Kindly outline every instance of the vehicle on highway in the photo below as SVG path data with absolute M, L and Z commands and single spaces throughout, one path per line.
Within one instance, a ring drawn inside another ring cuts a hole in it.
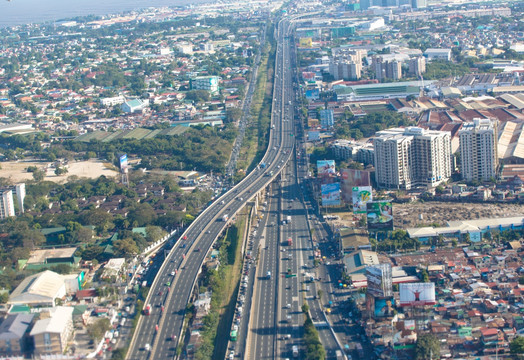
M 150 315 L 151 313 L 151 306 L 149 303 L 144 309 L 144 315 Z
M 165 286 L 170 286 L 171 285 L 171 281 L 170 283 L 169 281 L 165 283 Z
M 267 278 L 270 279 L 271 279 L 271 271 L 267 271 Z
M 151 350 L 150 345 L 148 342 L 146 345 L 145 343 L 145 348 L 144 346 L 145 351 L 150 351 Z
M 296 358 L 299 356 L 298 346 L 297 345 L 293 345 L 292 350 L 293 357 Z
M 173 276 L 175 276 L 175 272 L 173 270 L 170 275 Z

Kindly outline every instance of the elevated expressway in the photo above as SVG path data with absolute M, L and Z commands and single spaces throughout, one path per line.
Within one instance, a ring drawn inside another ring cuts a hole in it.
M 130 360 L 157 359 L 174 359 L 176 352 L 176 348 L 180 339 L 187 307 L 189 302 L 204 260 L 217 238 L 222 234 L 227 224 L 221 218 L 228 213 L 230 219 L 271 182 L 276 178 L 287 162 L 292 152 L 295 140 L 293 132 L 292 107 L 294 96 L 289 58 L 290 54 L 290 44 L 287 38 L 289 23 L 283 19 L 279 24 L 276 33 L 278 43 L 276 58 L 275 79 L 273 95 L 271 128 L 268 149 L 262 161 L 266 167 L 259 166 L 237 185 L 218 199 L 201 213 L 184 233 L 167 256 L 152 284 L 147 298 L 143 305 L 151 305 L 151 315 L 140 317 L 126 358 Z M 148 352 L 145 347 L 151 347 Z

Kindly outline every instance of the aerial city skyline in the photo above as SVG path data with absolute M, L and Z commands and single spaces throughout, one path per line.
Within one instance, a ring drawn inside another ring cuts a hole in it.
M 372 359 L 512 359 L 524 355 L 524 39 L 523 2 L 395 0 L 327 1 L 117 1 L 11 0 L 0 4 L 0 179 L 0 359 L 303 359 L 307 360 Z

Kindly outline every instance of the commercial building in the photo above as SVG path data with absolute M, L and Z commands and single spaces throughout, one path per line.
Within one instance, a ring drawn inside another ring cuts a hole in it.
M 333 127 L 334 125 L 334 111 L 331 109 L 322 109 L 324 110 L 320 110 L 320 117 L 321 127 L 324 129 L 328 129 Z
M 121 105 L 122 112 L 129 113 L 142 112 L 149 104 L 149 100 L 135 99 L 131 100 L 129 100 L 125 102 Z
M 113 106 L 123 104 L 126 100 L 124 96 L 121 95 L 119 96 L 104 98 L 101 99 L 100 102 L 102 106 Z
M 378 132 L 374 142 L 374 151 L 375 177 L 378 186 L 382 188 L 408 190 L 417 186 L 434 187 L 450 178 L 452 169 L 451 152 L 451 136 L 450 132 L 428 130 L 415 127 L 411 127 L 404 129 L 391 129 Z
M 434 60 L 443 60 L 450 61 L 451 59 L 451 49 L 447 48 L 438 49 L 434 48 L 430 48 L 425 51 L 424 54 L 427 58 L 429 61 Z
M 462 178 L 467 181 L 473 181 L 477 180 L 486 181 L 496 177 L 498 166 L 498 154 L 497 143 L 498 139 L 497 128 L 498 123 L 489 119 L 484 119 L 476 118 L 471 122 L 464 123 L 459 133 L 461 161 L 461 170 Z
M 4 219 L 8 217 L 15 216 L 15 211 L 13 199 L 13 194 L 12 190 L 5 190 L 0 193 L 0 219 Z
M 34 340 L 34 355 L 44 355 L 63 354 L 67 347 L 68 342 L 73 333 L 73 321 L 72 316 L 74 308 L 70 307 L 64 307 L 60 306 L 49 310 L 49 312 L 44 312 L 40 313 L 40 319 L 35 324 L 30 334 Z
M 219 88 L 218 83 L 219 85 L 219 78 L 216 76 L 200 76 L 190 80 L 190 86 L 192 90 L 206 90 L 213 94 L 218 92 Z
M 13 305 L 27 305 L 35 307 L 38 306 L 55 307 L 55 300 L 63 298 L 66 294 L 66 289 L 64 280 L 61 275 L 47 269 L 46 271 L 27 277 L 23 280 L 17 288 L 13 291 L 9 297 L 8 304 Z

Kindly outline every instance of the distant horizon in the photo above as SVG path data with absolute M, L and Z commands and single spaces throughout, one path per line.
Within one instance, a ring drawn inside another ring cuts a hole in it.
M 193 3 L 201 3 L 206 1 L 182 0 L 72 0 L 49 0 L 45 1 L 37 0 L 0 0 L 0 28 L 33 24 L 40 24 L 55 21 L 65 20 L 77 17 L 83 17 L 92 15 L 99 16 L 122 13 L 152 7 L 156 8 L 163 7 L 186 5 Z

